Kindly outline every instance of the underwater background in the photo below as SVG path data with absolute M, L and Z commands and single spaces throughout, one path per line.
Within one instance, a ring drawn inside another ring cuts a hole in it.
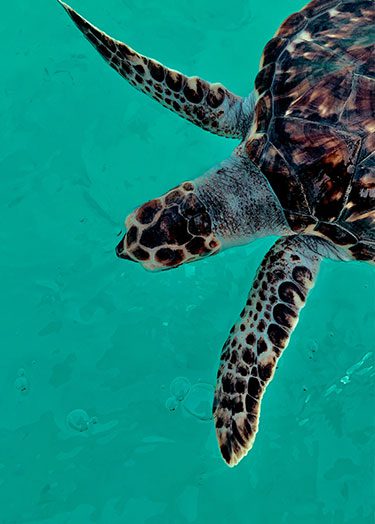
M 172 271 L 153 274 L 114 255 L 125 216 L 138 204 L 161 194 L 183 180 L 193 178 L 229 155 L 236 142 L 211 135 L 175 116 L 126 84 L 98 55 L 54 0 L 14 0 L 1 3 L 0 150 L 1 204 L 0 443 L 0 524 L 209 524 L 317 524 L 369 524 L 374 522 L 374 416 L 375 283 L 373 269 L 367 264 L 324 262 L 299 324 L 263 400 L 260 430 L 253 450 L 237 468 L 229 469 L 219 456 L 211 414 L 213 391 L 221 347 L 247 296 L 256 268 L 274 239 L 266 239 Z M 235 92 L 244 96 L 251 90 L 263 47 L 285 17 L 304 5 L 304 1 L 281 0 L 74 0 L 73 6 L 96 25 L 140 51 L 186 73 L 221 82 Z

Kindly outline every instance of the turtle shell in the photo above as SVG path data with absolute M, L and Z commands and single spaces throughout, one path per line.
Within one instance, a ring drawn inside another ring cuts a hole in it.
M 281 26 L 275 37 L 266 45 L 255 84 L 257 98 L 252 126 L 245 145 L 249 157 L 263 172 L 283 206 L 289 224 L 295 232 L 319 235 L 347 248 L 354 258 L 361 260 L 375 260 L 375 31 L 375 12 L 373 0 L 313 0 L 301 11 L 290 16 Z

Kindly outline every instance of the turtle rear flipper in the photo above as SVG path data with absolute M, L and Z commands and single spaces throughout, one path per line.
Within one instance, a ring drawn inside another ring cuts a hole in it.
M 133 86 L 151 97 L 169 109 L 202 128 L 215 134 L 231 138 L 241 138 L 246 134 L 253 112 L 254 102 L 252 94 L 246 98 L 242 98 L 232 93 L 219 83 L 210 83 L 196 76 L 189 77 L 177 71 L 168 68 L 156 61 L 138 53 L 125 44 L 110 37 L 90 23 L 64 2 L 58 0 L 80 30 L 103 57 L 105 61 Z
M 290 336 L 298 321 L 299 312 L 304 305 L 308 291 L 312 286 L 316 277 L 321 257 L 311 250 L 304 241 L 297 237 L 288 237 L 279 240 L 266 255 L 259 269 L 247 302 L 240 319 L 232 329 L 231 333 L 225 344 L 222 352 L 213 410 L 218 441 L 223 458 L 231 466 L 236 465 L 252 448 L 258 428 L 261 401 L 267 385 L 273 377 L 278 360 L 289 341 Z

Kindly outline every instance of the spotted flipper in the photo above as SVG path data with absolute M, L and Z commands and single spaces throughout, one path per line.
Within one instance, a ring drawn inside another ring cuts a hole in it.
M 278 359 L 287 345 L 291 334 L 297 323 L 299 312 L 304 305 L 308 291 L 312 286 L 316 277 L 321 257 L 309 248 L 306 242 L 298 237 L 288 237 L 279 240 L 266 255 L 259 269 L 245 307 L 237 324 L 233 327 L 222 352 L 213 410 L 218 440 L 222 455 L 229 466 L 234 466 L 246 455 L 253 445 L 258 428 L 261 400 L 268 384 L 273 377 Z
M 139 90 L 145 93 L 169 109 L 204 129 L 218 135 L 233 138 L 239 138 L 243 137 L 251 119 L 254 105 L 253 96 L 244 99 L 232 93 L 219 83 L 210 83 L 196 76 L 188 77 L 138 53 L 125 44 L 110 37 L 91 24 L 65 3 L 58 0 L 76 25 L 103 57 L 107 63 L 132 85 Z

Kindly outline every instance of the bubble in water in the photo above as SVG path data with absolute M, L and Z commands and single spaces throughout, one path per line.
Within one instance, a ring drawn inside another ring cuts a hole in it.
M 166 401 L 165 405 L 167 409 L 171 412 L 173 412 L 177 410 L 179 404 L 176 398 L 174 397 L 169 397 Z
M 183 406 L 188 413 L 201 420 L 208 420 L 212 419 L 212 408 L 214 389 L 212 385 L 205 383 L 198 383 L 193 385 L 183 403 Z
M 26 376 L 25 377 L 25 372 L 23 368 L 19 369 L 17 373 L 17 377 L 15 381 L 15 386 L 17 390 L 24 394 L 28 393 L 29 389 L 30 389 L 29 382 Z
M 88 430 L 91 420 L 88 414 L 84 410 L 80 409 L 75 409 L 68 414 L 67 419 L 67 424 L 70 429 L 80 432 L 84 432 Z
M 173 396 L 179 401 L 183 401 L 188 393 L 191 387 L 190 381 L 185 377 L 176 377 L 172 382 L 170 386 L 170 391 Z

